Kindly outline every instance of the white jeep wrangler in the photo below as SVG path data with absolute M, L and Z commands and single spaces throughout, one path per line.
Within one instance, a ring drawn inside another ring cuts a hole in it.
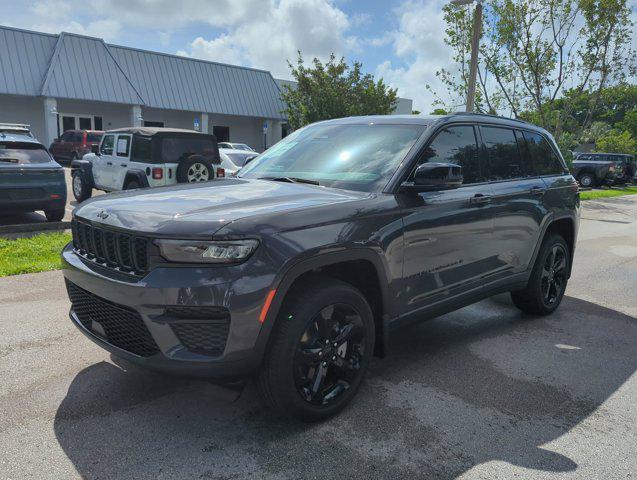
M 95 146 L 92 153 L 86 155 L 80 160 L 74 160 L 71 165 L 73 193 L 78 203 L 91 197 L 93 188 L 108 192 L 139 188 L 162 186 L 171 184 L 206 181 L 225 176 L 225 172 L 222 167 L 216 138 L 212 135 L 204 134 L 191 130 L 164 128 L 149 128 L 136 127 L 111 130 L 105 133 L 99 146 Z

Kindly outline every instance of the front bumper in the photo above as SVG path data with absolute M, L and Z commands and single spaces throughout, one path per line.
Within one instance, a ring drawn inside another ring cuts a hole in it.
M 153 269 L 143 278 L 123 279 L 97 268 L 76 254 L 69 243 L 62 252 L 63 272 L 73 302 L 70 314 L 71 321 L 92 341 L 115 355 L 140 365 L 169 373 L 223 380 L 235 379 L 250 374 L 259 366 L 265 347 L 266 340 L 258 316 L 274 276 L 253 267 L 249 279 L 244 273 L 245 265 L 233 267 L 161 267 Z M 216 335 L 211 344 L 209 335 Z

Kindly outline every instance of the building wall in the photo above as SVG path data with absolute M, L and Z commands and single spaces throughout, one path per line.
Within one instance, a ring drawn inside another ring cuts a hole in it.
M 59 115 L 66 114 L 79 114 L 101 116 L 103 123 L 103 128 L 106 130 L 131 126 L 131 105 L 126 105 L 100 102 L 62 99 L 57 99 L 57 110 Z
M 41 97 L 18 96 L 8 95 L 0 95 L 0 123 L 22 123 L 30 125 L 33 135 L 42 142 L 47 144 L 47 140 L 45 137 L 44 114 L 44 103 Z

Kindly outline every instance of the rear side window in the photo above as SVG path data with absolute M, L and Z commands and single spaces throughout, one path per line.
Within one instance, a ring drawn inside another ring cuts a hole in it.
M 477 153 L 478 151 L 474 127 L 469 125 L 449 127 L 439 132 L 431 143 L 426 149 L 422 159 L 419 163 L 431 162 L 450 163 L 462 166 L 463 182 L 465 184 L 477 183 L 483 180 Z
M 515 135 L 512 129 L 496 127 L 481 126 L 482 137 L 487 151 L 489 162 L 490 180 L 494 181 L 511 179 L 524 177 L 526 174 L 521 160 L 520 153 Z
M 528 148 L 529 156 L 529 163 L 528 167 L 529 171 L 532 175 L 547 175 L 562 174 L 564 170 L 558 157 L 546 138 L 538 133 L 525 131 L 523 133 Z
M 100 152 L 103 154 L 108 155 L 112 155 L 113 153 L 114 141 L 114 135 L 105 135 L 100 148 Z
M 196 154 L 217 157 L 216 143 L 212 139 L 201 136 L 204 138 L 190 137 L 163 138 L 162 142 L 161 155 L 163 162 L 172 163 L 178 162 L 182 157 Z
M 17 165 L 30 164 L 47 163 L 51 161 L 51 158 L 46 150 L 42 145 L 27 143 L 0 143 L 0 168 L 4 165 L 9 165 L 13 164 Z
M 132 161 L 137 161 L 145 163 L 149 163 L 151 156 L 151 139 L 152 138 L 138 135 L 133 135 L 131 157 Z

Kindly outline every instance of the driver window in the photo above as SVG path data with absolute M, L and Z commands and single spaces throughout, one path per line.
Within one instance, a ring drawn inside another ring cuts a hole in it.
M 445 163 L 450 163 L 462 166 L 463 184 L 470 184 L 485 181 L 482 177 L 478 157 L 478 150 L 474 127 L 470 125 L 448 127 L 439 132 L 434 139 L 428 146 L 419 162 L 421 164 L 426 162 Z
M 106 155 L 112 155 L 113 153 L 114 139 L 114 135 L 105 135 L 101 144 L 100 150 L 101 154 Z

